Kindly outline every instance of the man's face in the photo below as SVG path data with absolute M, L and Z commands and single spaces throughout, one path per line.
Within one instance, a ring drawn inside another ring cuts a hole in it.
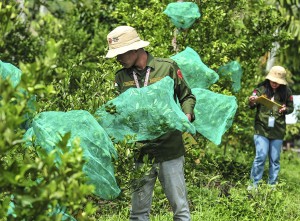
M 123 54 L 117 55 L 117 60 L 124 68 L 128 68 L 132 67 L 135 63 L 137 59 L 137 52 L 136 50 L 133 50 L 129 51 Z

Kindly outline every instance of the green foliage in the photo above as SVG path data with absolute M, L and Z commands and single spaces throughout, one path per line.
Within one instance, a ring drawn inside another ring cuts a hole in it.
M 297 95 L 300 93 L 300 89 L 299 85 L 300 79 L 300 62 L 299 64 L 300 49 L 299 45 L 300 39 L 300 15 L 299 11 L 300 7 L 298 0 L 277 0 L 280 13 L 284 19 L 282 26 L 290 32 L 291 38 L 286 45 L 283 51 L 278 55 L 278 61 L 283 64 L 292 73 L 291 78 L 291 84 L 290 84 L 293 94 Z M 299 123 L 293 125 L 288 125 L 287 129 L 287 133 L 285 139 L 289 141 L 294 142 L 297 138 L 300 127 Z
M 67 71 L 65 78 L 62 80 L 53 82 L 54 87 L 57 92 L 57 96 L 51 101 L 45 99 L 45 108 L 49 110 L 58 110 L 62 111 L 75 110 L 86 110 L 93 113 L 101 106 L 116 96 L 115 88 L 111 77 L 106 71 L 111 68 L 111 62 L 109 61 L 103 60 L 103 63 L 98 63 L 98 67 L 97 70 L 86 71 L 81 73 L 74 71 L 75 75 Z
M 117 181 L 123 191 L 117 200 L 111 201 L 103 201 L 91 195 L 92 188 L 85 184 L 85 179 L 82 173 L 82 152 L 78 144 L 74 144 L 73 152 L 65 151 L 62 155 L 62 163 L 59 167 L 53 163 L 53 154 L 46 155 L 39 147 L 25 148 L 21 137 L 25 131 L 20 125 L 25 123 L 25 114 L 29 112 L 32 117 L 37 112 L 55 110 L 63 111 L 81 109 L 94 113 L 97 108 L 116 96 L 113 84 L 115 72 L 121 68 L 114 59 L 104 59 L 107 49 L 106 34 L 118 25 L 131 25 L 135 27 L 143 39 L 150 41 L 147 50 L 156 56 L 169 57 L 183 50 L 188 46 L 194 49 L 208 67 L 215 70 L 232 60 L 239 61 L 244 71 L 241 90 L 237 93 L 232 92 L 230 80 L 223 77 L 209 89 L 217 93 L 236 96 L 239 105 L 233 125 L 225 134 L 219 147 L 213 146 L 210 142 L 198 133 L 195 137 L 197 144 L 187 143 L 186 165 L 185 169 L 193 218 L 197 220 L 250 220 L 254 214 L 257 220 L 266 212 L 266 220 L 288 220 L 288 215 L 295 219 L 299 219 L 299 201 L 292 201 L 293 194 L 299 194 L 297 190 L 287 184 L 278 187 L 277 192 L 272 192 L 267 186 L 263 186 L 258 193 L 247 194 L 244 186 L 247 181 L 253 155 L 252 128 L 254 113 L 248 109 L 247 98 L 254 86 L 264 78 L 264 64 L 259 59 L 272 48 L 272 42 L 278 42 L 284 50 L 290 38 L 290 32 L 297 33 L 298 12 L 296 1 L 280 1 L 280 14 L 274 5 L 275 1 L 236 0 L 194 1 L 198 5 L 202 16 L 188 30 L 177 30 L 168 17 L 163 12 L 170 0 L 159 1 L 155 0 L 144 1 L 136 0 L 117 1 L 113 0 L 41 1 L 30 0 L 25 2 L 23 8 L 15 1 L 1 1 L 0 6 L 0 53 L 2 61 L 12 63 L 23 71 L 21 86 L 13 90 L 8 83 L 0 80 L 0 164 L 0 172 L 6 176 L 0 176 L 0 217 L 5 217 L 13 195 L 16 216 L 29 220 L 47 220 L 51 214 L 54 220 L 61 220 L 62 215 L 57 213 L 59 209 L 64 209 L 79 220 L 125 220 L 128 216 L 132 181 L 139 177 L 149 169 L 149 164 L 139 170 L 134 170 L 134 147 L 125 141 L 115 145 L 120 158 L 114 162 Z M 156 215 L 153 220 L 170 219 L 169 206 L 159 185 L 154 194 L 153 211 Z M 294 75 L 291 80 L 298 82 L 298 47 L 289 47 L 283 56 Z M 28 108 L 27 104 L 32 95 L 37 98 L 36 112 Z M 288 130 L 288 136 L 293 137 L 298 131 L 298 127 Z M 287 29 L 291 18 L 289 13 L 293 13 L 295 23 Z M 298 175 L 289 175 L 287 170 L 282 174 L 290 180 Z M 291 164 L 295 165 L 296 159 L 287 158 Z M 47 12 L 39 13 L 43 6 L 47 7 Z M 298 40 L 294 39 L 288 43 L 298 45 Z M 68 138 L 66 135 L 63 139 L 62 147 Z M 14 219 L 11 215 L 3 220 Z M 19 88 L 23 89 L 26 93 L 20 93 Z M 99 207 L 96 212 L 94 203 Z M 273 210 L 276 204 L 278 211 Z M 283 199 L 282 194 L 288 195 Z M 216 152 L 210 152 L 213 148 Z
M 33 157 L 32 154 L 37 151 L 38 157 L 36 156 L 34 160 L 25 160 L 26 164 L 21 167 L 20 175 L 18 177 L 18 188 L 11 190 L 14 197 L 13 201 L 15 206 L 14 212 L 19 219 L 32 217 L 32 219 L 41 220 L 46 220 L 53 216 L 58 220 L 63 215 L 59 213 L 59 210 L 64 211 L 68 214 L 74 216 L 82 216 L 82 220 L 88 220 L 88 216 L 94 212 L 92 209 L 87 209 L 83 215 L 81 211 L 84 206 L 88 208 L 92 205 L 90 204 L 85 197 L 93 192 L 93 187 L 83 184 L 86 181 L 82 171 L 82 150 L 79 146 L 79 140 L 74 146 L 70 153 L 66 148 L 66 144 L 69 137 L 65 136 L 59 146 L 64 149 L 62 154 L 55 151 L 49 154 L 46 153 L 42 150 L 33 150 L 31 149 L 25 150 L 25 156 Z M 56 154 L 61 154 L 61 164 L 58 165 L 53 163 Z M 20 179 L 25 181 L 20 183 Z
M 141 38 L 151 42 L 150 46 L 146 48 L 157 56 L 165 57 L 169 57 L 172 53 L 171 48 L 172 50 L 171 40 L 173 32 L 170 28 L 170 24 L 167 17 L 163 12 L 166 6 L 165 4 L 159 1 L 155 0 L 151 0 L 146 3 L 143 1 L 136 0 L 134 6 L 131 1 L 121 1 L 116 5 L 116 9 L 112 15 L 119 22 L 113 26 L 122 25 L 128 25 L 136 28 L 139 33 Z
M 274 220 L 278 221 L 291 220 L 298 220 L 300 217 L 299 211 L 300 203 L 299 198 L 294 196 L 299 194 L 299 184 L 297 180 L 299 170 L 298 169 L 300 160 L 298 156 L 290 152 L 283 152 L 281 161 L 282 171 L 280 177 L 280 184 L 275 186 L 270 186 L 262 182 L 257 190 L 247 191 L 248 179 L 251 161 L 248 153 L 239 152 L 235 161 L 230 154 L 215 160 L 215 156 L 220 156 L 218 147 L 208 146 L 209 151 L 200 149 L 202 154 L 196 154 L 195 146 L 191 147 L 192 148 L 187 150 L 189 155 L 186 158 L 186 168 L 191 168 L 192 164 L 195 168 L 195 170 L 186 169 L 186 178 L 188 189 L 188 195 L 192 216 L 192 220 L 218 221 L 239 220 Z M 124 198 L 122 197 L 112 202 L 102 202 L 102 213 L 99 213 L 98 220 L 128 220 L 130 197 Z M 172 214 L 171 209 L 163 192 L 160 184 L 157 182 L 153 197 L 152 212 L 151 220 L 172 220 Z M 128 194 L 127 190 L 123 189 L 123 193 Z M 127 180 L 123 174 L 122 181 Z M 194 156 L 193 161 L 191 155 L 193 151 Z M 130 162 L 127 157 L 124 162 Z M 134 165 L 129 163 L 129 168 Z
M 100 205 L 96 213 L 96 220 L 120 220 L 124 219 L 127 220 L 129 210 L 128 209 L 128 202 L 130 202 L 131 193 L 143 183 L 137 182 L 137 180 L 145 174 L 149 172 L 151 168 L 151 161 L 150 163 L 146 157 L 144 160 L 145 164 L 137 168 L 135 165 L 135 161 L 138 148 L 134 143 L 127 142 L 133 138 L 128 136 L 122 141 L 115 144 L 116 151 L 118 152 L 118 160 L 114 160 L 115 172 L 115 176 L 118 184 L 121 189 L 121 193 L 118 198 L 112 201 L 102 200 L 90 195 L 90 198 L 98 205 Z M 117 217 L 112 215 L 118 212 L 123 212 Z
M 27 62 L 31 62 L 42 52 L 39 43 L 38 39 L 30 33 L 30 24 L 25 22 L 24 17 L 25 13 L 19 10 L 17 2 L 8 3 L 2 2 L 0 4 L 0 18 L 1 22 L 0 35 L 0 48 L 1 60 L 7 62 L 17 65 L 21 61 Z
M 299 85 L 300 77 L 299 79 L 300 67 L 299 59 L 300 53 L 300 49 L 299 45 L 300 39 L 300 15 L 299 11 L 300 7 L 298 0 L 277 0 L 279 6 L 279 10 L 281 14 L 284 19 L 282 26 L 290 32 L 291 38 L 283 52 L 279 54 L 279 61 L 285 65 L 293 74 L 292 78 L 294 83 L 292 88 L 295 94 L 299 94 L 300 90 Z
M 66 148 L 66 144 L 69 137 L 66 135 L 58 145 L 64 150 L 63 153 L 55 153 L 47 154 L 38 147 L 34 148 L 26 148 L 22 139 L 24 132 L 20 125 L 25 121 L 23 116 L 27 109 L 27 99 L 26 94 L 18 92 L 18 88 L 14 90 L 8 83 L 0 80 L 1 87 L 0 116 L 1 114 L 0 157 L 1 168 L 0 171 L 2 175 L 0 179 L 1 189 L 1 195 L 0 202 L 2 206 L 0 210 L 1 217 L 6 217 L 10 202 L 13 202 L 14 206 L 13 212 L 7 218 L 17 217 L 20 219 L 48 220 L 50 216 L 56 217 L 58 221 L 62 215 L 57 212 L 57 208 L 66 209 L 70 215 L 80 215 L 82 220 L 88 220 L 88 215 L 92 214 L 94 210 L 90 202 L 87 202 L 86 196 L 92 193 L 93 187 L 85 184 L 85 177 L 82 171 L 83 160 L 82 159 L 82 152 L 78 141 L 74 145 L 73 151 L 69 152 Z M 54 164 L 55 154 L 60 154 L 61 158 L 61 165 Z M 83 206 L 86 206 L 86 210 L 82 212 Z
M 284 210 L 285 205 L 283 192 L 282 191 L 282 186 L 277 186 L 275 191 L 272 186 L 263 185 L 256 190 L 252 190 L 250 193 L 244 190 L 232 188 L 230 192 L 230 196 L 227 198 L 221 198 L 217 203 L 221 212 L 226 210 L 226 215 L 232 220 L 262 220 L 262 216 L 264 220 L 283 220 L 283 215 L 281 211 Z
M 267 4 L 263 1 L 221 1 L 218 3 L 209 1 L 205 1 L 199 6 L 202 16 L 194 25 L 193 28 L 182 33 L 182 37 L 176 41 L 183 47 L 188 45 L 198 51 L 203 61 L 208 64 L 211 68 L 217 68 L 223 64 L 225 64 L 229 61 L 238 59 L 247 69 L 245 69 L 247 75 L 249 69 L 253 68 L 257 64 L 258 58 L 269 50 L 273 41 L 277 39 L 281 41 L 284 33 L 275 36 L 269 33 L 275 33 L 276 28 L 280 23 L 281 19 L 275 7 Z

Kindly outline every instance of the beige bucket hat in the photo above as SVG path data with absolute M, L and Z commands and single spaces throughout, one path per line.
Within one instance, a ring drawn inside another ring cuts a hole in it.
M 150 43 L 146 41 L 141 40 L 136 31 L 133 27 L 127 26 L 119 26 L 112 31 L 107 35 L 107 39 L 109 47 L 109 51 L 106 55 L 107 58 L 111 58 L 124 53 L 131 50 L 135 50 L 148 46 Z
M 267 76 L 266 75 L 266 79 L 269 79 L 271 81 L 278 83 L 278 84 L 287 85 L 286 76 L 286 72 L 285 68 L 284 68 L 280 66 L 273 66 L 270 70 Z

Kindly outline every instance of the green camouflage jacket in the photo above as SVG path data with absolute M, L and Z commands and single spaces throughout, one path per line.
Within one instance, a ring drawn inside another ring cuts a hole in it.
M 277 103 L 286 105 L 287 109 L 284 113 L 280 114 L 277 110 L 271 110 L 264 106 L 265 105 L 258 104 L 252 108 L 256 108 L 256 113 L 255 120 L 254 124 L 255 134 L 261 135 L 270 139 L 283 139 L 285 134 L 286 128 L 285 115 L 293 112 L 293 99 L 291 90 L 288 87 L 288 93 L 285 102 L 280 102 L 279 100 L 279 96 L 276 92 L 274 95 L 274 101 Z M 264 85 L 255 89 L 256 95 L 259 96 L 263 95 L 265 90 L 265 89 Z M 268 127 L 268 120 L 271 115 L 275 117 L 275 123 L 274 127 Z
M 165 58 L 156 58 L 148 53 L 147 66 L 151 68 L 149 80 L 149 84 L 152 84 L 160 80 L 166 76 L 170 76 L 174 81 L 174 99 L 179 101 L 183 112 L 192 114 L 193 117 L 194 115 L 193 111 L 195 106 L 196 100 L 190 89 L 187 85 L 183 78 L 180 70 L 177 65 L 173 60 Z M 142 142 L 141 145 L 140 152 L 136 156 L 137 162 L 143 162 L 143 157 L 147 154 L 149 159 L 154 159 L 156 163 L 174 159 L 184 155 L 184 146 L 181 131 L 176 130 L 165 134 L 154 140 Z M 138 77 L 139 85 L 143 86 L 146 73 L 146 69 L 141 71 L 131 68 L 123 68 L 116 73 L 115 80 L 116 85 L 120 93 L 122 93 L 132 87 L 136 87 L 132 72 L 135 71 Z

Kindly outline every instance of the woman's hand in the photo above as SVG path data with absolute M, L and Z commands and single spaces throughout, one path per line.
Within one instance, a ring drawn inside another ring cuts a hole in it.
M 281 113 L 281 114 L 285 112 L 287 109 L 286 105 L 284 103 L 280 109 L 279 108 L 279 113 Z
M 253 95 L 249 97 L 249 98 L 250 105 L 254 105 L 257 103 L 255 103 L 257 98 L 259 97 L 255 95 Z

